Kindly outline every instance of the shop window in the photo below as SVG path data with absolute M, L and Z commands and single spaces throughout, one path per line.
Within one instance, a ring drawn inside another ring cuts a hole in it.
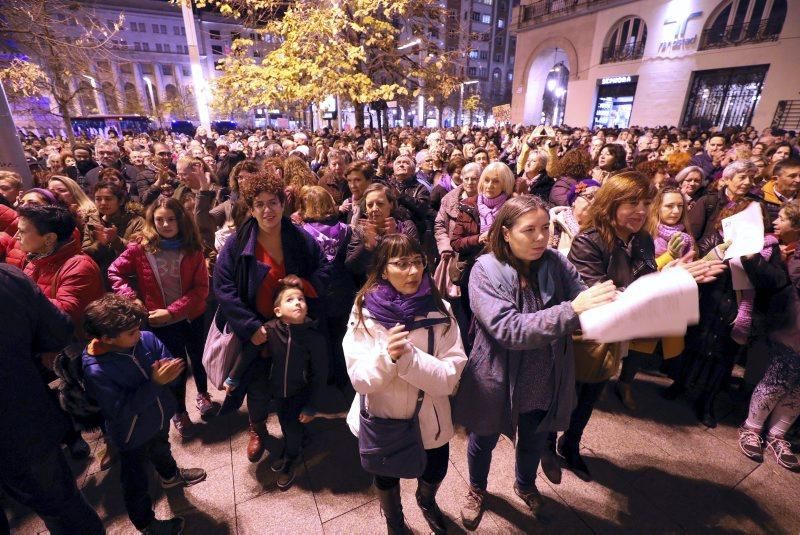
M 605 127 L 616 128 L 627 128 L 629 124 L 639 76 L 629 76 L 625 75 L 605 78 L 598 80 L 597 95 L 594 112 L 593 128 Z
M 621 20 L 614 25 L 609 33 L 602 51 L 601 59 L 601 63 L 610 63 L 635 60 L 642 58 L 647 38 L 647 28 L 645 22 L 640 18 L 633 16 L 629 16 Z
M 775 0 L 771 3 L 767 0 L 725 0 L 717 10 L 717 15 L 709 19 L 700 39 L 699 50 L 713 49 L 752 43 L 777 40 L 782 30 L 787 12 L 787 0 Z
M 694 72 L 682 121 L 682 125 L 686 127 L 695 125 L 704 130 L 713 127 L 721 128 L 733 126 L 745 126 L 750 125 L 755 107 L 759 99 L 763 84 L 769 65 L 758 65 L 746 67 L 700 71 Z
M 782 100 L 778 102 L 771 126 L 774 128 L 778 128 L 786 130 L 800 130 L 800 100 Z

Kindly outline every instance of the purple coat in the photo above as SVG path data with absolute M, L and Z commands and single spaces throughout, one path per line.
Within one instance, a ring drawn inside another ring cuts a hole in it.
M 566 430 L 575 402 L 575 373 L 571 334 L 581 326 L 570 302 L 586 287 L 575 269 L 560 252 L 548 249 L 540 261 L 538 277 L 540 295 L 546 308 L 532 313 L 521 313 L 522 299 L 518 276 L 514 268 L 497 260 L 493 254 L 485 254 L 478 258 L 472 270 L 469 281 L 470 302 L 477 325 L 475 341 L 454 400 L 454 421 L 479 435 L 504 434 L 514 437 L 519 412 L 513 402 L 515 388 L 521 360 L 550 346 L 555 357 L 554 366 L 555 388 L 552 402 L 540 429 L 551 431 Z

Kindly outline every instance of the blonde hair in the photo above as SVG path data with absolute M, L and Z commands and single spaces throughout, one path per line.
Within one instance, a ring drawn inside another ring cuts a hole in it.
M 97 211 L 96 207 L 94 203 L 74 180 L 66 176 L 58 175 L 54 175 L 49 178 L 48 183 L 54 180 L 61 182 L 66 188 L 72 196 L 81 211 L 86 215 Z
M 481 173 L 478 184 L 478 192 L 483 193 L 487 177 L 496 175 L 500 180 L 502 184 L 503 190 L 509 196 L 513 193 L 515 184 L 515 178 L 510 168 L 505 164 L 501 162 L 491 162 Z

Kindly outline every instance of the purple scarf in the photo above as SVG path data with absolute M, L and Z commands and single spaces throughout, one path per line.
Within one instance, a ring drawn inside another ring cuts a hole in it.
M 477 198 L 477 205 L 480 218 L 480 232 L 485 232 L 489 230 L 495 219 L 500 209 L 509 196 L 504 192 L 494 198 L 486 198 L 483 194 L 479 194 Z
M 313 237 L 320 247 L 326 258 L 327 262 L 332 262 L 337 255 L 341 244 L 346 234 L 347 226 L 341 222 L 306 222 L 301 226 L 305 231 Z
M 688 253 L 694 245 L 694 240 L 685 230 L 684 225 L 679 223 L 673 227 L 665 224 L 659 223 L 657 229 L 657 235 L 654 241 L 656 258 L 667 251 L 668 243 L 675 233 L 680 233 L 683 245 L 681 251 L 682 256 Z
M 451 176 L 445 173 L 441 177 L 437 185 L 441 187 L 446 190 L 444 191 L 450 192 L 454 187 Z
M 752 314 L 754 303 L 755 293 L 754 289 L 741 290 L 741 295 L 737 315 L 734 321 L 731 333 L 731 338 L 740 345 L 745 345 L 749 340 L 752 321 Z M 764 246 L 760 253 L 764 260 L 769 261 L 772 256 L 772 246 L 778 244 L 778 240 L 772 235 L 766 235 L 764 241 Z
M 413 323 L 416 317 L 425 317 L 430 312 L 436 310 L 431 288 L 432 288 L 430 276 L 425 274 L 417 291 L 411 295 L 400 294 L 388 281 L 382 280 L 365 295 L 364 305 L 375 321 L 389 329 L 398 324 L 404 325 L 408 330 Z

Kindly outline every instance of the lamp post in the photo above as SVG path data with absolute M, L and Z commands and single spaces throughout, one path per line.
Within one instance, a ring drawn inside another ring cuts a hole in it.
M 88 79 L 93 90 L 95 101 L 95 105 L 99 113 L 105 113 L 101 108 L 100 104 L 100 100 L 98 92 L 98 87 L 97 80 L 93 77 L 89 75 L 83 74 L 82 76 L 87 79 Z
M 153 85 L 152 81 L 149 76 L 143 76 L 142 78 L 145 82 L 148 89 L 148 93 L 150 98 L 151 105 L 153 112 L 153 114 L 157 116 L 159 121 L 159 125 L 163 128 L 162 119 L 158 110 L 155 98 Z
M 200 60 L 197 36 L 194 21 L 193 10 L 191 0 L 181 0 L 181 7 L 187 41 L 193 85 L 195 89 L 194 93 L 199 119 L 201 124 L 210 134 L 210 114 L 208 104 L 208 85 L 203 75 L 203 71 L 200 64 Z
M 460 85 L 460 92 L 459 101 L 458 116 L 459 126 L 463 125 L 463 112 L 464 90 L 464 85 L 470 85 L 479 83 L 479 80 L 472 80 L 470 81 L 462 82 Z

